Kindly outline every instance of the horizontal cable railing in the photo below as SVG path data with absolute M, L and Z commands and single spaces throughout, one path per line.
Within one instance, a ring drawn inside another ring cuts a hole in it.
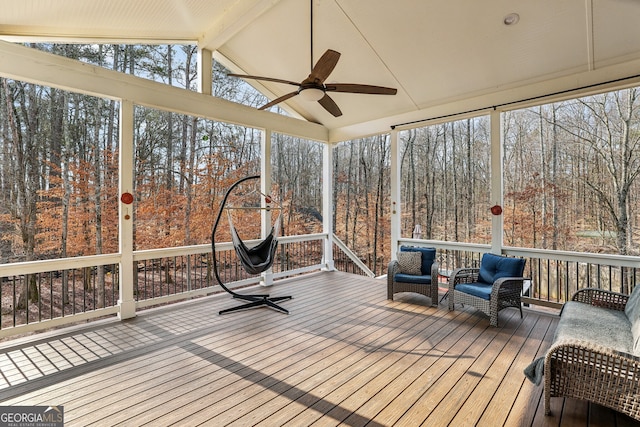
M 640 280 L 640 257 L 632 256 L 610 255 L 587 253 L 505 247 L 501 250 L 503 255 L 521 257 L 526 259 L 524 276 L 530 279 L 525 285 L 525 294 L 522 302 L 530 304 L 558 308 L 565 302 L 579 289 L 593 287 L 629 294 Z M 399 244 L 434 247 L 438 250 L 437 258 L 444 273 L 462 267 L 479 267 L 482 254 L 491 250 L 489 245 L 471 244 L 425 240 L 401 239 Z

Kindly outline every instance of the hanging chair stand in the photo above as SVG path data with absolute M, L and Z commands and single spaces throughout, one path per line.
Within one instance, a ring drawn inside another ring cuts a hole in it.
M 269 297 L 269 294 L 240 294 L 227 287 L 220 278 L 217 266 L 217 260 L 215 246 L 215 235 L 228 198 L 232 191 L 240 184 L 249 180 L 260 179 L 259 175 L 242 178 L 234 183 L 227 191 L 221 203 L 217 217 L 213 227 L 211 236 L 213 264 L 215 277 L 221 287 L 235 299 L 246 301 L 246 303 L 241 305 L 220 311 L 219 314 L 223 314 L 252 308 L 263 307 L 268 307 L 286 314 L 290 312 L 276 303 L 280 301 L 292 299 L 292 296 Z M 273 261 L 273 253 L 277 245 L 277 241 L 274 228 L 272 228 L 271 233 L 265 240 L 253 248 L 247 248 L 240 239 L 233 225 L 231 232 L 234 239 L 234 248 L 246 271 L 252 274 L 256 274 L 266 270 L 270 267 Z M 257 252 L 267 251 L 271 249 L 270 260 L 262 262 L 259 266 L 251 265 L 252 251 Z

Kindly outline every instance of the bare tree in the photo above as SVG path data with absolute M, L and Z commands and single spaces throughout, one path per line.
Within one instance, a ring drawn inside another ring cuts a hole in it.
M 635 88 L 599 95 L 585 99 L 578 100 L 573 106 L 575 117 L 586 117 L 586 120 L 575 120 L 563 128 L 576 138 L 579 143 L 585 145 L 583 163 L 595 165 L 591 172 L 580 177 L 599 201 L 607 214 L 616 232 L 616 246 L 620 254 L 628 254 L 633 246 L 633 234 L 630 228 L 630 191 L 640 172 L 640 133 L 636 131 L 640 108 L 639 91 Z
M 41 152 L 38 148 L 38 118 L 39 94 L 35 85 L 18 82 L 12 82 L 11 88 L 6 78 L 2 80 L 6 99 L 8 119 L 11 137 L 10 143 L 13 150 L 14 160 L 11 181 L 14 186 L 14 195 L 15 199 L 12 204 L 14 217 L 18 219 L 19 228 L 24 254 L 24 260 L 29 261 L 35 259 L 35 253 L 37 226 L 37 198 L 39 178 L 38 157 L 33 154 Z M 24 310 L 29 302 L 37 302 L 39 298 L 39 292 L 34 275 L 27 275 L 25 285 L 16 302 L 16 308 Z

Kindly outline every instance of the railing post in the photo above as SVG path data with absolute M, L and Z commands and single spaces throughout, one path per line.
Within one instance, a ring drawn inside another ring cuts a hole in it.
M 503 184 L 503 148 L 501 118 L 501 112 L 494 110 L 490 113 L 491 139 L 491 168 L 490 172 L 491 192 L 491 205 L 498 205 L 504 210 L 503 203 L 504 199 L 503 194 L 504 189 Z M 491 247 L 491 252 L 497 254 L 501 254 L 503 246 L 503 214 L 492 214 Z
M 198 67 L 197 73 L 198 77 L 198 92 L 208 95 L 212 95 L 212 81 L 213 77 L 212 66 L 212 51 L 198 47 L 197 53 L 198 57 L 197 61 Z
M 390 140 L 391 162 L 390 169 L 391 191 L 391 234 L 391 259 L 396 259 L 398 247 L 398 243 L 401 236 L 401 184 L 400 145 L 398 139 L 398 130 L 392 128 L 390 135 Z
M 335 207 L 333 204 L 333 170 L 334 164 L 333 160 L 334 144 L 326 143 L 323 150 L 323 160 L 322 165 L 323 173 L 322 177 L 323 189 L 323 203 L 322 207 L 323 227 L 323 233 L 326 235 L 324 247 L 322 264 L 326 270 L 331 271 L 335 270 L 333 254 L 333 234 L 334 230 L 333 219 L 333 214 Z
M 271 153 L 272 143 L 271 139 L 272 134 L 270 129 L 264 129 L 261 134 L 262 135 L 261 144 L 261 157 L 260 161 L 261 175 L 260 185 L 262 194 L 266 195 L 270 195 L 272 183 L 271 175 L 272 175 Z M 261 209 L 261 238 L 264 239 L 270 233 L 272 218 L 272 214 L 271 210 Z M 261 280 L 260 284 L 263 286 L 271 286 L 273 283 L 273 270 L 270 268 L 261 274 Z M 266 200 L 261 196 L 261 207 L 266 208 Z
M 131 318 L 136 316 L 135 301 L 133 295 L 134 274 L 133 243 L 133 211 L 135 204 L 122 195 L 126 193 L 133 194 L 134 152 L 133 144 L 134 126 L 134 104 L 127 100 L 122 100 L 120 107 L 120 123 L 119 178 L 119 192 L 121 196 L 119 206 L 119 249 L 121 256 L 119 271 L 119 283 L 118 318 L 123 319 Z

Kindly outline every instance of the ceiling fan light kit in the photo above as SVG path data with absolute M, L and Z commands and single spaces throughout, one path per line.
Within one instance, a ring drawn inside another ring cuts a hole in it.
M 306 101 L 318 101 L 325 96 L 324 90 L 317 88 L 301 88 L 298 92 L 302 99 Z

